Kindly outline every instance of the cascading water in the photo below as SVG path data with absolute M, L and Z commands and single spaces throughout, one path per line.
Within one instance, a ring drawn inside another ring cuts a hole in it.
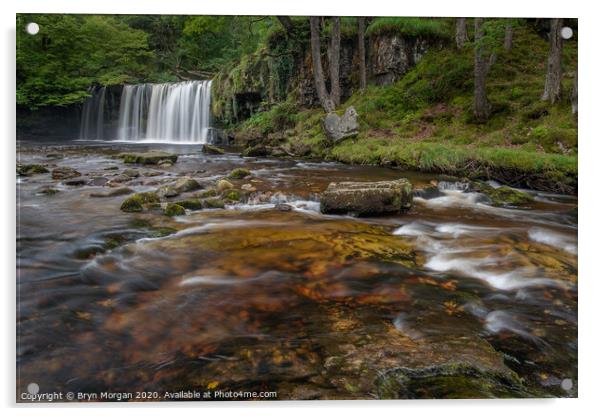
M 157 84 L 127 85 L 123 88 L 119 118 L 118 139 L 125 141 L 135 141 L 146 140 L 153 141 L 206 143 L 209 136 L 210 112 L 210 98 L 211 81 L 186 81 L 188 82 Z
M 117 129 L 113 137 L 121 141 L 141 141 L 179 143 L 207 143 L 210 139 L 210 125 L 211 81 L 187 81 L 175 83 L 127 85 L 122 88 Z M 102 140 L 108 135 L 103 131 L 108 121 L 105 113 L 105 88 L 97 88 L 84 105 L 79 139 L 90 140 Z

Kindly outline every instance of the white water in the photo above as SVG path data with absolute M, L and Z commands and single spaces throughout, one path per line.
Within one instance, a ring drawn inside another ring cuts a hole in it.
M 118 137 L 119 141 L 146 141 L 176 143 L 206 143 L 208 139 L 210 122 L 211 81 L 188 81 L 177 83 L 130 85 L 124 86 L 122 94 L 119 117 Z

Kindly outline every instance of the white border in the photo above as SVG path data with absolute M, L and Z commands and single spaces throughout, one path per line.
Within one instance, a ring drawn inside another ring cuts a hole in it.
M 598 405 L 600 378 L 600 300 L 602 293 L 598 244 L 602 236 L 599 224 L 600 176 L 602 165 L 601 92 L 600 73 L 602 66 L 600 55 L 602 18 L 593 2 L 543 0 L 539 1 L 509 0 L 494 2 L 462 0 L 436 1 L 371 0 L 364 2 L 312 0 L 289 2 L 282 0 L 213 0 L 177 1 L 105 0 L 101 1 L 67 0 L 23 0 L 11 3 L 1 2 L 3 27 L 2 56 L 2 88 L 1 113 L 3 174 L 1 183 L 3 247 L 0 251 L 5 272 L 1 277 L 4 313 L 1 349 L 4 363 L 0 388 L 3 406 L 10 407 L 9 412 L 30 414 L 37 409 L 48 415 L 82 414 L 82 410 L 95 414 L 166 414 L 174 411 L 198 415 L 219 413 L 234 414 L 246 413 L 266 415 L 305 415 L 309 412 L 363 414 L 374 409 L 380 413 L 417 414 L 505 415 L 526 411 L 556 415 L 588 413 Z M 580 183 L 579 212 L 579 398 L 560 400 L 489 400 L 378 402 L 363 401 L 345 402 L 277 402 L 140 404 L 123 408 L 115 404 L 27 407 L 14 405 L 15 391 L 15 100 L 15 16 L 16 12 L 95 13 L 213 14 L 380 15 L 415 16 L 496 16 L 579 17 L 579 81 L 580 87 L 579 153 Z

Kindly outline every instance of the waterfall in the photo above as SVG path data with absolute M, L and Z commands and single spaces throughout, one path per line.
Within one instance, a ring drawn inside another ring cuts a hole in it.
M 122 141 L 141 141 L 179 143 L 207 143 L 210 139 L 210 125 L 211 81 L 186 81 L 174 83 L 126 85 L 122 89 L 116 128 L 109 129 L 110 116 L 106 114 L 107 110 L 104 87 L 92 89 L 92 95 L 84 102 L 80 131 L 80 140 L 103 140 L 108 137 Z M 107 131 L 114 132 L 108 135 Z
M 104 121 L 105 103 L 106 87 L 96 87 L 91 90 L 91 96 L 87 98 L 83 105 L 82 118 L 80 126 L 80 139 L 89 140 L 104 140 L 104 131 L 105 119 Z
M 118 139 L 124 141 L 163 141 L 173 143 L 183 142 L 206 143 L 209 137 L 210 113 L 210 97 L 211 81 L 185 81 L 187 82 L 156 84 L 126 85 L 123 89 L 119 116 Z

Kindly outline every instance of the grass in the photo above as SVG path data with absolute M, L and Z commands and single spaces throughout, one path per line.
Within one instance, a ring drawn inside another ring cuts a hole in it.
M 454 19 L 413 17 L 376 17 L 367 28 L 366 35 L 369 36 L 379 34 L 396 34 L 408 36 L 417 36 L 441 38 L 451 38 L 451 26 L 449 21 Z

